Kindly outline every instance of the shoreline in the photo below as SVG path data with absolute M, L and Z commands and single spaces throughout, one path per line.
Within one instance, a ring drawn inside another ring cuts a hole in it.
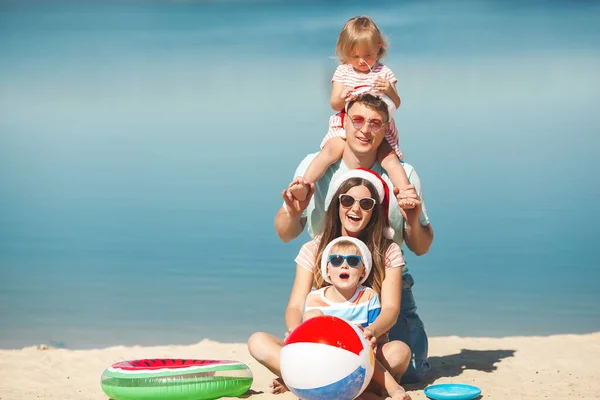
M 413 399 L 426 399 L 422 388 L 435 383 L 464 383 L 481 387 L 483 399 L 534 399 L 561 396 L 575 396 L 579 399 L 597 399 L 600 394 L 600 332 L 585 334 L 564 334 L 548 336 L 518 336 L 499 338 L 447 336 L 429 338 L 430 361 L 433 366 L 428 378 L 424 383 L 405 386 Z M 95 349 L 75 350 L 47 347 L 42 345 L 10 350 L 0 350 L 0 396 L 1 400 L 24 399 L 50 399 L 73 400 L 77 399 L 108 400 L 100 386 L 100 378 L 105 368 L 118 361 L 145 358 L 182 358 L 238 360 L 247 364 L 253 372 L 254 380 L 251 390 L 245 398 L 258 399 L 278 398 L 284 400 L 296 398 L 290 393 L 274 396 L 267 391 L 272 374 L 254 360 L 248 353 L 245 343 L 226 343 L 205 339 L 193 345 L 143 346 L 115 346 Z

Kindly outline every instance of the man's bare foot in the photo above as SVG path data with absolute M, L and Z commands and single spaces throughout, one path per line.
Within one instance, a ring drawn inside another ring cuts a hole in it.
M 290 390 L 288 388 L 285 384 L 282 379 L 283 378 L 276 378 L 274 379 L 273 379 L 269 386 L 270 388 L 270 392 L 273 394 L 281 394 L 286 392 Z
M 299 201 L 303 201 L 305 200 L 307 195 L 308 195 L 309 188 L 307 185 L 300 183 L 294 183 L 289 186 L 289 191 L 295 199 Z

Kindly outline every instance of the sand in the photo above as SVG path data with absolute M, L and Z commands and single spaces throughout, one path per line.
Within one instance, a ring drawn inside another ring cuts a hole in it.
M 433 369 L 429 380 L 422 384 L 407 387 L 413 399 L 426 399 L 422 389 L 430 383 L 464 383 L 476 385 L 482 389 L 482 399 L 600 399 L 600 332 L 583 335 L 560 335 L 545 337 L 468 338 L 464 337 L 439 337 L 430 339 L 430 355 Z M 16 350 L 0 350 L 0 400 L 56 399 L 60 400 L 81 399 L 108 400 L 100 388 L 100 376 L 107 366 L 117 361 L 142 358 L 164 358 L 232 359 L 247 363 L 255 375 L 252 390 L 243 397 L 257 400 L 275 398 L 283 400 L 295 398 L 291 393 L 276 396 L 269 394 L 268 387 L 272 374 L 251 358 L 244 343 L 221 343 L 209 340 L 204 340 L 196 344 L 187 346 L 133 347 L 115 347 L 89 350 L 41 349 L 37 346 Z

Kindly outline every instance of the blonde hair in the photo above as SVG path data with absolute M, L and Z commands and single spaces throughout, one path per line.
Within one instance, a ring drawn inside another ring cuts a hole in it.
M 383 230 L 387 225 L 387 220 L 381 204 L 378 201 L 372 212 L 371 217 L 365 228 L 359 234 L 358 239 L 362 240 L 367 246 L 372 255 L 372 267 L 371 272 L 364 285 L 373 288 L 379 296 L 380 295 L 383 281 L 385 277 L 385 253 L 392 241 L 384 237 Z M 365 186 L 370 192 L 372 198 L 378 198 L 378 194 L 372 183 L 362 178 L 350 178 L 343 182 L 333 196 L 330 204 L 325 216 L 324 225 L 325 227 L 319 243 L 315 258 L 315 265 L 320 265 L 321 258 L 327 244 L 338 237 L 342 236 L 342 228 L 339 213 L 340 206 L 339 201 L 339 195 L 345 193 L 351 188 L 355 186 Z M 317 289 L 324 287 L 325 285 L 322 275 L 315 270 L 313 281 L 314 287 Z
M 332 246 L 330 254 L 336 254 L 333 252 L 340 251 L 342 252 L 347 251 L 353 251 L 357 254 L 364 258 L 364 256 L 360 250 L 355 244 L 351 242 L 346 240 L 341 241 L 336 243 Z M 317 287 L 315 282 L 316 289 L 320 289 L 322 287 L 329 286 L 330 284 L 324 281 L 321 276 L 321 279 L 319 283 L 322 286 Z M 363 262 L 363 269 L 366 271 L 365 267 Z
M 380 45 L 377 56 L 377 61 L 383 58 L 387 53 L 388 44 L 386 40 L 375 23 L 369 17 L 363 16 L 352 18 L 346 22 L 339 35 L 336 47 L 336 54 L 340 62 L 344 64 L 347 63 L 351 53 L 357 46 L 366 46 L 373 47 Z

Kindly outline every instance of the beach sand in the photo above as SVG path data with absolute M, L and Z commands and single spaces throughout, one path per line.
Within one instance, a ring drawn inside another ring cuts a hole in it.
M 600 399 L 600 332 L 583 335 L 560 335 L 545 337 L 470 338 L 460 337 L 439 337 L 430 339 L 430 358 L 432 365 L 431 377 L 426 383 L 406 387 L 413 399 L 426 399 L 422 389 L 430 383 L 463 383 L 475 385 L 482 389 L 482 399 Z M 248 364 L 255 376 L 251 391 L 243 397 L 257 400 L 275 398 L 283 400 L 296 398 L 290 393 L 278 396 L 271 395 L 267 388 L 273 375 L 251 358 L 244 343 L 221 343 L 209 340 L 204 340 L 196 344 L 187 346 L 133 347 L 115 347 L 87 350 L 41 349 L 37 346 L 16 350 L 0 350 L 0 400 L 56 399 L 61 400 L 80 399 L 107 400 L 100 386 L 100 377 L 106 367 L 117 361 L 144 358 L 183 358 L 239 360 Z

